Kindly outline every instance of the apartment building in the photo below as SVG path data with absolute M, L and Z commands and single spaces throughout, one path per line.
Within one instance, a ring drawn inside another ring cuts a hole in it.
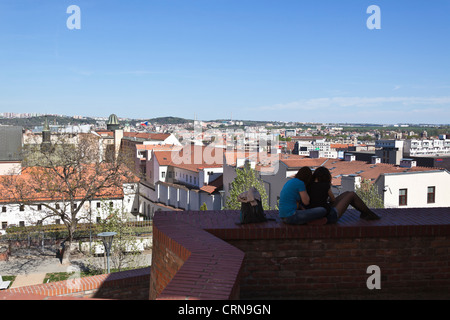
M 199 210 L 201 206 L 205 203 L 208 210 L 220 210 L 222 207 L 222 196 L 220 192 L 222 190 L 223 158 L 223 148 L 215 148 L 192 145 L 188 145 L 180 149 L 167 151 L 152 149 L 150 158 L 147 163 L 145 180 L 141 181 L 140 188 L 140 212 L 150 218 L 153 216 L 154 212 L 160 210 L 164 211 L 171 210 Z
M 409 139 L 404 141 L 404 155 L 408 157 L 423 156 L 450 156 L 450 139 L 432 139 L 434 140 L 427 139 L 423 140 L 413 139 Z
M 327 141 L 324 139 L 315 139 L 312 137 L 309 139 L 303 139 L 295 141 L 294 147 L 292 153 L 303 156 L 311 156 L 323 158 L 338 158 L 338 153 L 335 148 L 331 148 L 331 142 Z
M 403 152 L 404 152 L 404 140 L 377 140 L 375 143 L 375 156 L 380 157 L 382 163 L 386 163 L 390 164 L 399 165 L 401 160 L 404 156 Z

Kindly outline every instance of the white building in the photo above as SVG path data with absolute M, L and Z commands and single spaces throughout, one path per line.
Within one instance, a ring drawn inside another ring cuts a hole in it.
M 28 205 L 23 205 L 0 198 L 0 215 L 1 233 L 4 233 L 8 226 L 31 226 L 39 224 L 47 225 L 63 223 L 59 217 L 55 217 L 48 218 L 52 211 L 44 206 L 46 205 L 57 208 L 62 208 L 71 205 L 67 202 L 59 201 L 36 201 L 36 204 Z M 139 207 L 137 194 L 138 190 L 138 183 L 127 183 L 123 185 L 123 191 L 114 196 L 99 196 L 83 204 L 76 217 L 80 218 L 79 223 L 95 223 L 101 219 L 106 219 L 110 212 L 103 206 L 109 206 L 115 209 L 122 209 L 128 214 L 128 218 L 134 220 L 141 220 L 142 218 L 137 216 Z M 80 205 L 80 202 L 75 202 L 77 206 Z
M 300 140 L 296 141 L 293 153 L 304 156 L 309 156 L 319 158 L 338 158 L 338 152 L 333 148 L 331 148 L 331 142 L 327 141 L 324 139 L 312 139 L 310 140 Z
M 385 208 L 416 208 L 439 207 L 450 207 L 450 173 L 446 170 L 435 170 L 431 171 L 408 172 L 394 173 L 382 173 L 375 182 L 378 188 L 380 194 L 382 194 Z
M 435 156 L 450 155 L 450 139 L 421 140 L 413 139 L 409 139 L 404 141 L 404 155 L 409 157 L 418 156 Z
M 180 150 L 170 151 L 152 150 L 150 158 L 147 162 L 146 173 L 146 179 L 140 183 L 140 212 L 148 217 L 152 217 L 155 211 L 162 210 L 164 211 L 177 209 L 188 210 L 199 210 L 201 206 L 205 203 L 208 210 L 221 210 L 222 206 L 222 198 L 219 191 L 222 189 L 222 178 L 223 170 L 222 159 L 223 149 L 198 146 L 186 146 Z

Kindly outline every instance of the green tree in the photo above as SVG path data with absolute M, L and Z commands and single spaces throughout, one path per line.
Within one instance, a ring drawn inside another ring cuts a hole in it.
M 242 193 L 248 191 L 252 187 L 256 188 L 260 194 L 262 203 L 264 210 L 269 210 L 268 201 L 268 197 L 263 183 L 261 179 L 257 177 L 257 174 L 255 170 L 251 168 L 250 163 L 246 162 L 244 166 L 236 169 L 237 176 L 236 177 L 231 184 L 231 188 L 224 207 L 225 210 L 238 210 L 241 208 L 241 204 L 238 200 L 238 196 Z
M 103 201 L 102 206 L 103 216 L 106 216 L 106 219 L 100 221 L 97 225 L 98 233 L 107 232 L 114 232 L 118 233 L 114 236 L 111 251 L 111 261 L 113 268 L 118 269 L 119 271 L 125 267 L 130 268 L 136 268 L 139 264 L 139 258 L 141 255 L 141 251 L 139 247 L 143 248 L 143 243 L 141 239 L 137 238 L 134 234 L 133 229 L 128 222 L 127 213 L 121 208 L 115 208 Z M 101 240 L 97 243 L 103 246 Z
M 137 181 L 135 175 L 127 168 L 124 156 L 120 154 L 115 158 L 106 160 L 103 152 L 99 147 L 99 138 L 92 134 L 73 137 L 67 134 L 55 135 L 52 145 L 48 148 L 42 149 L 40 144 L 33 143 L 22 149 L 22 168 L 20 172 L 13 172 L 9 175 L 0 176 L 0 192 L 4 200 L 34 209 L 33 215 L 28 218 L 32 221 L 41 218 L 39 223 L 43 224 L 44 220 L 60 219 L 67 229 L 67 234 L 62 262 L 69 263 L 71 246 L 74 239 L 74 235 L 80 223 L 89 219 L 90 201 L 100 198 L 104 199 L 115 198 L 123 193 L 124 184 Z M 36 209 L 41 206 L 43 210 Z
M 366 204 L 369 208 L 384 208 L 384 205 L 383 200 L 377 189 L 375 185 L 371 183 L 371 181 L 367 179 L 363 179 L 360 184 L 360 186 L 356 188 L 356 193 Z
M 200 206 L 200 211 L 207 211 L 207 209 L 208 211 L 207 206 L 205 202 Z

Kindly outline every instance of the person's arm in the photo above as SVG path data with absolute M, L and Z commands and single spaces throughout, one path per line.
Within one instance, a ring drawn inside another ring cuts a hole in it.
M 302 205 L 307 206 L 308 206 L 310 202 L 310 198 L 306 190 L 305 191 L 301 191 L 299 192 L 301 200 Z
M 329 201 L 330 203 L 334 203 L 335 201 L 335 197 L 331 189 L 331 187 L 328 191 Z

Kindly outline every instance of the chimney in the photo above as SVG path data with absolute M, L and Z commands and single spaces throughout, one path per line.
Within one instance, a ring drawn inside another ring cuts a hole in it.
M 376 164 L 381 163 L 381 158 L 377 156 L 372 156 L 371 159 L 371 164 Z
M 319 154 L 320 151 L 312 150 L 309 153 L 309 157 L 315 159 L 320 157 Z
M 351 175 L 343 175 L 341 178 L 341 192 L 351 191 L 355 191 L 358 186 L 359 188 L 361 181 L 361 176 L 360 176 L 353 174 L 349 174 Z
M 346 153 L 345 156 L 344 160 L 347 161 L 354 161 L 356 160 L 356 156 L 352 154 L 348 153 Z
M 417 163 L 415 160 L 407 158 L 402 158 L 400 162 L 400 167 L 409 168 L 416 167 Z

